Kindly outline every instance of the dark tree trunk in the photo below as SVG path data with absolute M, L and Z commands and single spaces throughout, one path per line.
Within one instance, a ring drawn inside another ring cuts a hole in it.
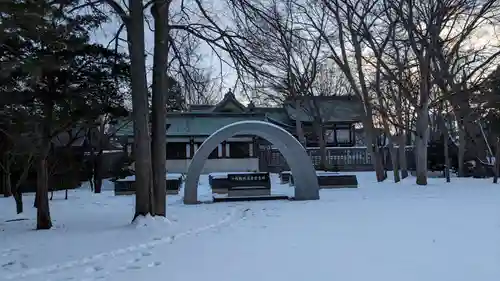
M 406 135 L 401 129 L 401 132 L 398 138 L 398 148 L 399 164 L 401 172 L 401 178 L 404 179 L 408 177 L 408 168 L 406 152 Z
M 300 143 L 305 147 L 307 146 L 303 125 L 299 118 L 296 118 L 295 122 L 296 130 L 297 135 Z M 294 97 L 296 98 L 295 102 L 295 106 L 297 109 L 301 108 L 301 105 L 300 100 L 298 97 Z
M 378 142 L 378 138 L 375 134 L 375 131 L 371 117 L 364 117 L 369 120 L 367 120 L 362 124 L 365 129 L 365 137 L 367 145 L 372 161 L 376 175 L 377 182 L 381 182 L 385 180 L 387 175 L 384 168 L 383 161 Z
M 38 197 L 37 208 L 37 229 L 51 229 L 52 225 L 50 214 L 48 195 L 48 175 L 47 158 L 43 156 L 38 160 L 37 190 Z
M 37 188 L 36 192 L 37 220 L 37 229 L 50 229 L 52 225 L 50 214 L 48 193 L 49 189 L 48 157 L 51 150 L 51 128 L 54 106 L 52 100 L 44 100 L 44 118 L 42 126 L 41 142 L 40 149 L 41 147 L 41 152 L 37 161 Z
M 98 153 L 94 159 L 94 166 L 93 171 L 94 169 L 93 176 L 94 192 L 97 193 L 101 193 L 102 189 L 102 169 L 103 153 L 102 148 Z
M 444 148 L 445 166 L 445 172 L 446 182 L 450 182 L 450 165 L 449 146 L 449 135 L 446 127 L 443 129 L 446 130 L 444 134 Z
M 149 131 L 149 115 L 148 92 L 145 61 L 144 24 L 144 6 L 142 1 L 132 0 L 128 0 L 130 15 L 126 22 L 127 30 L 127 35 L 131 67 L 132 116 L 134 123 L 134 149 L 135 171 L 136 180 L 135 183 L 135 194 L 136 194 L 134 219 L 140 216 L 145 216 L 149 214 L 154 214 L 152 207 L 152 176 L 151 145 Z
M 319 146 L 320 160 L 320 170 L 327 170 L 331 167 L 330 166 L 327 159 L 327 152 L 325 139 L 324 135 L 324 131 L 319 120 L 315 120 L 313 123 L 313 127 L 316 135 L 318 139 Z
M 460 123 L 458 127 L 459 133 L 459 137 L 458 158 L 458 177 L 464 177 L 465 175 L 465 156 L 466 138 L 466 134 L 464 130 L 464 128 Z
M 22 194 L 20 190 L 18 188 L 14 193 L 14 198 L 16 205 L 16 210 L 17 214 L 19 214 L 23 212 L 23 207 Z
M 4 197 L 8 197 L 12 196 L 12 181 L 11 183 L 10 160 L 9 162 L 7 153 L 5 153 L 1 160 L 2 161 L 2 165 L 4 169 L 0 172 L 2 172 L 2 176 L 0 177 L 2 181 L 1 183 L 3 188 L 3 193 Z
M 10 177 L 10 173 L 6 173 L 5 176 L 6 177 L 4 185 L 4 197 L 11 197 L 13 195 L 12 190 L 12 185 Z
M 33 165 L 31 164 L 33 163 L 32 156 L 30 156 L 22 173 L 14 187 L 13 192 L 16 205 L 16 210 L 18 214 L 23 212 L 23 208 L 22 193 L 20 187 L 25 181 L 29 173 L 29 172 Z
M 416 130 L 417 132 L 415 140 L 416 158 L 416 185 L 427 185 L 427 170 L 428 164 L 427 151 L 429 135 L 428 118 L 428 106 L 424 106 L 419 109 L 417 120 L 417 126 Z
M 390 152 L 390 155 L 392 164 L 394 180 L 395 182 L 399 182 L 401 181 L 398 157 L 398 153 L 397 148 L 396 149 L 392 140 L 390 140 L 389 143 L 388 148 Z
M 155 20 L 155 30 L 154 37 L 155 43 L 154 47 L 153 68 L 152 99 L 152 162 L 153 182 L 154 204 L 154 215 L 162 216 L 166 216 L 166 136 L 165 132 L 166 122 L 166 96 L 169 88 L 166 70 L 166 66 L 168 63 L 169 41 L 168 15 L 170 0 L 155 0 L 151 10 L 151 12 Z

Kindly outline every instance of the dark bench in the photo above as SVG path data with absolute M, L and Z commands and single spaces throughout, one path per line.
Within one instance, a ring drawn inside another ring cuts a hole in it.
M 229 183 L 228 175 L 231 174 L 241 175 L 245 174 L 252 174 L 255 172 L 233 172 L 227 173 L 221 172 L 217 172 L 215 173 L 210 173 L 208 176 L 208 181 L 213 193 L 220 194 L 227 194 L 231 185 L 230 181 Z
M 183 178 L 181 174 L 167 174 L 166 185 L 166 191 L 168 195 L 175 195 L 179 194 L 180 188 L 182 184 L 183 180 Z
M 209 174 L 209 184 L 211 187 L 213 193 L 220 194 L 227 194 L 230 186 L 228 179 L 228 174 L 223 174 L 215 173 L 213 174 Z
M 229 185 L 228 192 L 228 197 L 238 197 L 261 196 L 271 196 L 271 183 L 269 173 L 259 172 L 254 173 L 248 173 L 228 174 L 227 179 Z
M 114 182 L 114 189 L 115 195 L 131 195 L 135 194 L 135 189 L 134 185 L 135 181 L 135 176 L 130 176 L 123 179 L 119 179 Z M 166 179 L 166 193 L 170 195 L 175 195 L 179 193 L 180 188 L 182 184 L 182 174 L 167 174 Z
M 133 184 L 135 183 L 135 179 L 129 179 L 125 178 L 127 179 L 119 179 L 114 182 L 114 191 L 115 195 L 131 195 L 135 194 L 135 188 Z
M 356 188 L 358 187 L 358 183 L 357 178 L 355 175 L 325 174 L 319 174 L 318 177 L 318 183 L 321 189 L 340 188 Z
M 337 172 L 320 171 L 316 171 L 319 186 L 323 189 L 334 188 L 358 188 L 358 183 L 356 175 L 343 175 Z M 294 181 L 293 177 L 289 171 L 281 173 L 285 173 L 289 174 L 289 184 L 294 186 Z
M 335 175 L 341 175 L 337 172 L 323 171 L 316 171 L 317 176 L 320 177 L 318 176 Z M 292 173 L 291 175 L 291 171 L 287 171 L 285 172 L 281 172 L 288 174 L 288 181 L 289 185 L 293 186 L 294 184 L 294 179 Z
M 283 171 L 279 173 L 279 175 L 281 183 L 282 184 L 290 183 L 291 179 L 291 171 Z

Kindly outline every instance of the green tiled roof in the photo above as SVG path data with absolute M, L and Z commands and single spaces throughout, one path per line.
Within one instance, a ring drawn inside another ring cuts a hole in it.
M 167 136 L 208 136 L 217 130 L 225 126 L 238 121 L 255 120 L 265 121 L 266 119 L 264 114 L 205 114 L 191 114 L 170 114 L 167 117 L 167 128 L 166 132 Z M 133 126 L 132 121 L 125 125 L 126 120 L 121 123 L 117 124 L 117 136 L 133 136 Z
M 167 131 L 167 136 L 185 136 L 189 135 L 196 136 L 209 136 L 217 130 L 225 126 L 239 121 L 254 120 L 259 120 L 264 121 L 265 117 L 262 115 L 249 115 L 247 116 L 238 114 L 238 116 L 216 116 L 210 117 L 188 116 L 173 116 L 167 119 L 167 122 L 170 126 Z
M 326 98 L 322 100 L 318 98 L 316 105 L 319 107 L 320 114 L 324 122 L 357 122 L 361 120 L 364 111 L 362 103 L 355 99 L 349 99 L 346 97 L 333 97 L 329 99 Z M 311 122 L 314 116 L 312 112 L 314 109 L 313 101 L 307 101 L 302 101 L 301 107 L 297 110 L 294 102 L 287 102 L 285 108 L 290 119 L 294 120 L 298 119 L 304 122 Z M 309 107 L 307 104 L 309 102 Z

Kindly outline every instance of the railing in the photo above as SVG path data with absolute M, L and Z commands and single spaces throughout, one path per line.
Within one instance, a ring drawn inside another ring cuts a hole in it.
M 327 148 L 326 159 L 329 166 L 344 171 L 368 171 L 373 170 L 372 158 L 367 148 L 368 147 L 355 146 L 357 147 L 333 147 Z M 273 149 L 261 149 L 260 155 L 261 163 L 260 170 L 273 172 L 283 170 L 287 170 L 288 166 L 285 159 L 277 149 L 271 148 Z M 320 166 L 321 159 L 320 150 L 318 147 L 308 147 L 307 151 L 311 158 L 312 162 L 316 167 Z M 384 148 L 384 164 L 387 169 L 392 169 L 391 165 L 390 156 L 386 148 Z M 406 154 L 410 164 L 413 160 L 413 146 L 406 146 Z

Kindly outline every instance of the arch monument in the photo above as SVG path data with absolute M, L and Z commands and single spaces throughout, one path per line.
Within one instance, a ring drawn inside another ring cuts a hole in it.
M 265 139 L 273 144 L 282 154 L 286 160 L 294 177 L 295 189 L 294 200 L 315 200 L 319 199 L 319 187 L 316 172 L 311 160 L 304 148 L 291 134 L 280 127 L 267 122 L 259 121 L 241 121 L 226 126 L 218 130 L 205 140 L 196 152 L 193 157 L 187 172 L 184 191 L 184 204 L 198 204 L 198 186 L 199 178 L 206 160 L 211 152 L 222 142 L 236 135 L 240 134 L 255 135 Z

